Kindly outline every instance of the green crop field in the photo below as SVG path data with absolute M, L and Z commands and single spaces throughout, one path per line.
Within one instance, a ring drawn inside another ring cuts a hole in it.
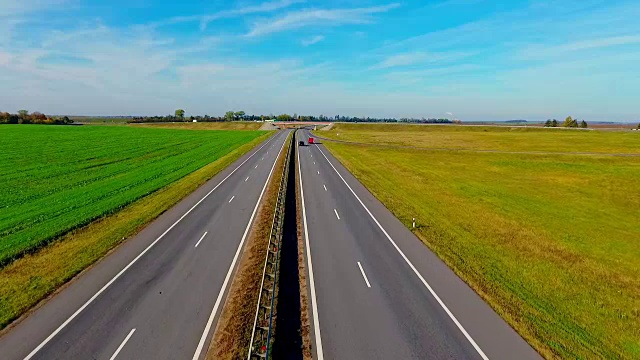
M 323 142 L 355 176 L 402 221 L 409 226 L 412 216 L 419 222 L 415 234 L 445 261 L 527 340 L 546 358 L 595 359 L 640 359 L 640 193 L 640 156 L 632 156 L 640 153 L 640 133 L 484 127 L 370 125 L 338 125 L 331 130 L 315 132 L 321 136 L 364 144 Z
M 205 122 L 191 123 L 187 122 L 165 123 L 153 123 L 131 124 L 128 126 L 135 127 L 165 128 L 172 129 L 199 130 L 259 130 L 264 123 L 260 122 L 236 121 L 230 122 Z
M 258 131 L 192 131 L 123 127 L 3 125 L 0 130 L 0 266 L 24 255 L 69 231 L 87 224 L 93 220 L 116 211 L 128 204 L 169 184 L 229 153 L 263 134 Z

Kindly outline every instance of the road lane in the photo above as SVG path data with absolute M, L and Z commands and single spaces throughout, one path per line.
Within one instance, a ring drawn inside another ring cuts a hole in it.
M 221 292 L 231 265 L 256 204 L 278 155 L 278 151 L 266 152 L 272 145 L 281 149 L 288 133 L 284 131 L 276 134 L 259 148 L 239 160 L 184 200 L 91 269 L 26 319 L 0 337 L 0 353 L 3 359 L 23 359 L 31 353 L 33 359 L 109 359 L 132 329 L 136 329 L 135 333 L 119 351 L 117 359 L 190 359 L 199 344 L 208 319 Z M 195 247 L 194 240 L 206 238 Z M 94 298 L 106 283 L 110 285 Z M 60 328 L 75 313 L 73 319 Z M 108 283 L 119 273 L 115 281 Z
M 318 318 L 324 357 L 331 359 L 353 358 L 382 359 L 395 358 L 412 359 L 539 359 L 538 355 L 491 309 L 380 203 L 319 144 L 298 148 L 299 153 L 305 201 L 307 205 L 308 240 L 313 259 Z M 366 273 L 353 266 L 356 261 L 366 265 Z M 308 132 L 299 131 L 298 135 L 307 142 Z M 362 286 L 364 274 L 373 287 Z M 341 221 L 333 213 L 336 208 L 339 212 Z M 426 287 L 423 278 L 432 288 Z

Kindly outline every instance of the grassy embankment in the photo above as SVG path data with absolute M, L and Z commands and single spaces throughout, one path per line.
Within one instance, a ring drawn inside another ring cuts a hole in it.
M 624 156 L 551 154 L 557 152 L 619 153 L 640 153 L 640 134 L 530 129 L 487 128 L 379 125 L 337 125 L 335 129 L 318 135 L 344 140 L 368 143 L 363 145 L 323 142 L 407 227 L 412 217 L 417 217 L 419 226 L 415 233 L 468 283 L 546 358 L 612 358 L 636 359 L 640 357 L 640 199 L 640 156 Z M 511 152 L 544 151 L 550 154 L 524 154 Z M 477 150 L 496 150 L 500 152 L 483 152 Z
M 266 189 L 265 194 L 258 211 L 243 253 L 222 311 L 206 358 L 211 359 L 242 359 L 246 358 L 249 347 L 261 282 L 267 247 L 274 217 L 274 212 L 283 173 L 284 162 L 290 146 L 292 133 L 288 138 L 277 162 L 271 179 Z
M 101 257 L 127 237 L 132 235 L 268 136 L 261 132 L 196 132 L 126 128 L 122 127 L 75 127 L 21 126 L 0 127 L 2 138 L 0 196 L 3 207 L 0 211 L 0 248 L 5 265 L 0 268 L 0 328 L 5 326 L 78 273 Z

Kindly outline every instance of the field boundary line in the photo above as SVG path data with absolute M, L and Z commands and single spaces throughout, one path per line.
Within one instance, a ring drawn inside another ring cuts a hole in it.
M 210 331 L 219 306 L 225 293 L 232 274 L 234 272 L 236 263 L 243 248 L 246 239 L 260 204 L 263 196 L 272 176 L 272 175 L 281 153 L 286 143 L 286 136 L 283 144 L 275 159 L 271 169 L 260 194 L 239 245 L 238 246 L 233 259 L 226 276 L 206 325 L 193 357 L 192 360 L 198 360 L 200 357 L 206 341 L 209 336 Z
M 166 230 L 119 272 L 106 284 L 88 300 L 44 340 L 23 359 L 26 360 L 30 360 L 34 356 L 52 339 L 62 330 L 100 295 L 107 289 L 145 254 L 171 230 L 190 213 L 212 193 L 241 167 L 270 142 L 276 137 L 274 135 L 259 148 L 239 165 L 213 188 Z
M 484 360 L 489 360 L 489 359 L 482 350 L 468 333 L 466 330 L 440 298 L 429 284 L 419 272 L 408 258 L 386 231 L 372 213 L 338 171 L 325 154 L 318 146 L 317 148 L 322 154 L 347 187 L 356 198 L 386 237 L 413 271 L 425 286 L 454 323 L 478 353 Z

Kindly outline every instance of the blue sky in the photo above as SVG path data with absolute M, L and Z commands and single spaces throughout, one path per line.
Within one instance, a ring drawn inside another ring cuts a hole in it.
M 16 111 L 22 108 L 49 114 L 136 115 L 168 114 L 181 107 L 189 114 L 221 114 L 231 109 L 255 113 L 287 113 L 362 116 L 443 117 L 450 113 L 464 120 L 488 120 L 565 118 L 568 114 L 589 120 L 640 121 L 640 1 L 563 0 L 488 1 L 480 0 L 389 1 L 359 0 L 232 0 L 228 1 L 76 0 L 1 0 L 0 5 L 0 111 Z

